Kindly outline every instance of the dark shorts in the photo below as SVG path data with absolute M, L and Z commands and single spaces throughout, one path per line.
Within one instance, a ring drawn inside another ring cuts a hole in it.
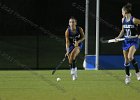
M 123 42 L 122 47 L 123 50 L 127 51 L 131 46 L 135 46 L 136 49 L 140 48 L 139 47 L 139 39 L 138 38 L 134 38 L 130 39 L 126 38 Z
M 74 44 L 70 44 L 69 49 L 70 52 L 73 52 L 71 51 L 75 48 Z M 83 47 L 83 43 L 79 43 L 80 51 L 81 51 Z

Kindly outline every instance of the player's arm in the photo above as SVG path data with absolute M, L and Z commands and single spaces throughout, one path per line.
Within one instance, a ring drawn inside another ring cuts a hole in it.
M 134 18 L 133 20 L 134 24 L 138 25 L 139 24 L 140 26 L 140 19 Z
M 140 25 L 140 19 L 134 18 L 133 20 L 134 24 L 139 25 Z M 140 34 L 139 32 L 138 38 L 140 38 Z
M 66 52 L 67 56 L 69 52 L 69 46 L 70 44 L 69 39 L 69 35 L 68 28 L 65 33 L 66 46 L 66 50 L 67 54 Z
M 75 47 L 77 47 L 79 43 L 81 43 L 85 38 L 84 32 L 82 28 L 80 26 L 79 29 L 81 37 L 78 41 L 75 41 Z
M 82 28 L 80 26 L 79 30 L 81 35 L 81 39 L 76 42 L 81 43 L 85 38 L 84 32 Z
M 85 37 L 83 29 L 80 27 L 79 28 L 79 29 L 81 37 L 77 42 L 78 44 L 82 42 L 83 40 L 84 42 Z

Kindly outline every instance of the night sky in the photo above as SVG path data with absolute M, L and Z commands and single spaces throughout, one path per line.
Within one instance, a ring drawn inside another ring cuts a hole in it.
M 26 17 L 26 18 L 40 26 L 41 26 L 50 31 L 53 33 L 56 33 L 61 35 L 64 32 L 68 25 L 68 21 L 69 17 L 73 16 L 77 18 L 78 22 L 78 25 L 83 27 L 84 30 L 85 22 L 85 16 L 84 12 L 80 11 L 80 10 L 73 6 L 73 4 L 80 5 L 81 7 L 85 7 L 85 0 L 46 0 L 42 1 L 36 0 L 1 0 L 1 3 L 6 5 L 8 7 L 19 13 L 22 16 Z M 102 19 L 115 26 L 120 27 L 121 27 L 121 16 L 122 18 L 121 11 L 121 7 L 129 1 L 130 2 L 133 4 L 134 16 L 140 18 L 140 14 L 138 10 L 136 9 L 139 9 L 140 1 L 138 0 L 100 0 L 101 2 L 100 13 L 101 19 Z M 1 35 L 8 34 L 16 34 L 20 35 L 24 34 L 28 35 L 29 34 L 33 34 L 38 31 L 31 27 L 28 23 L 24 22 L 19 19 L 15 18 L 16 17 L 10 14 L 1 9 L 0 12 L 0 26 L 1 28 L 0 33 Z M 105 25 L 103 21 L 100 22 L 101 26 L 101 33 L 103 33 L 102 31 L 104 30 L 105 32 L 112 31 L 117 32 L 116 30 L 109 27 L 110 26 Z M 90 0 L 90 11 L 94 16 L 95 14 L 95 0 Z M 95 19 L 93 16 L 89 16 L 89 19 L 92 26 L 93 24 L 93 28 L 95 28 Z
M 65 31 L 68 26 L 68 21 L 71 16 L 74 16 L 78 21 L 78 26 L 81 26 L 85 31 L 85 10 L 84 12 L 85 4 L 85 0 L 0 0 L 0 34 L 1 46 L 0 50 L 6 50 L 9 54 L 16 55 L 14 56 L 20 55 L 18 59 L 25 60 L 24 57 L 32 59 L 30 63 L 32 65 L 36 64 L 37 67 L 39 63 L 42 66 L 46 67 L 46 61 L 49 67 L 51 62 L 58 59 L 65 54 L 65 39 L 64 35 Z M 122 16 L 121 10 L 122 6 L 126 4 L 128 1 L 133 4 L 133 14 L 136 18 L 140 18 L 139 8 L 140 4 L 140 0 L 100 0 L 100 19 L 99 17 L 100 23 L 100 37 L 114 38 L 119 34 L 121 26 L 121 22 Z M 95 30 L 96 14 L 96 0 L 90 0 L 89 9 L 89 33 L 88 39 L 89 45 L 89 55 L 95 55 L 96 42 L 95 41 L 96 34 Z M 121 42 L 114 44 L 104 44 L 100 43 L 99 53 L 104 55 L 106 54 L 109 55 L 118 55 L 122 54 L 121 46 Z M 54 33 L 57 37 L 50 38 Z M 84 54 L 84 48 L 81 52 L 81 54 Z M 40 26 L 41 27 L 45 29 L 40 31 Z M 52 35 L 47 35 L 49 31 Z M 137 52 L 140 54 L 140 51 Z M 47 32 L 45 31 L 43 30 L 47 30 Z M 14 15 L 19 15 L 17 16 Z

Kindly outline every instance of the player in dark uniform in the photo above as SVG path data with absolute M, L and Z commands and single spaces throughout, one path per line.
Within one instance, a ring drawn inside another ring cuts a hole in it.
M 126 84 L 130 83 L 131 79 L 130 80 L 131 74 L 129 71 L 130 64 L 131 62 L 134 67 L 136 72 L 137 80 L 140 80 L 140 74 L 137 61 L 135 60 L 134 55 L 139 46 L 139 38 L 138 40 L 139 35 L 137 31 L 137 27 L 140 23 L 140 20 L 136 18 L 131 15 L 132 7 L 133 6 L 129 3 L 123 7 L 122 10 L 122 16 L 123 14 L 122 23 L 122 29 L 118 37 L 117 38 L 125 37 L 124 38 L 126 39 L 123 41 L 122 50 L 123 48 L 123 53 L 125 61 L 124 64 L 126 75 L 125 82 Z
M 72 16 L 69 20 L 69 27 L 67 29 L 65 33 L 66 43 L 66 55 L 67 55 L 69 60 L 69 64 L 71 69 L 72 80 L 76 80 L 77 76 L 77 68 L 75 64 L 76 57 L 77 57 L 80 52 L 81 48 L 82 50 L 83 45 L 82 41 L 84 40 L 84 33 L 82 28 L 77 26 L 77 20 L 73 17 Z

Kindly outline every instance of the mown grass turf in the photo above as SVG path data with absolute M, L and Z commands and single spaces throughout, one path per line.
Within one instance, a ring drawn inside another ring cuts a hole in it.
M 124 71 L 120 70 L 108 70 L 90 71 L 80 70 L 78 74 L 79 74 L 78 80 L 74 81 L 72 81 L 69 73 L 69 70 L 58 70 L 55 75 L 51 75 L 51 71 L 0 71 L 0 100 L 138 100 L 140 97 L 140 81 L 137 81 L 133 71 L 131 71 L 133 76 L 132 75 L 132 80 L 131 84 L 127 85 L 124 84 Z M 57 76 L 58 78 L 59 76 L 62 80 L 59 82 L 56 81 Z

